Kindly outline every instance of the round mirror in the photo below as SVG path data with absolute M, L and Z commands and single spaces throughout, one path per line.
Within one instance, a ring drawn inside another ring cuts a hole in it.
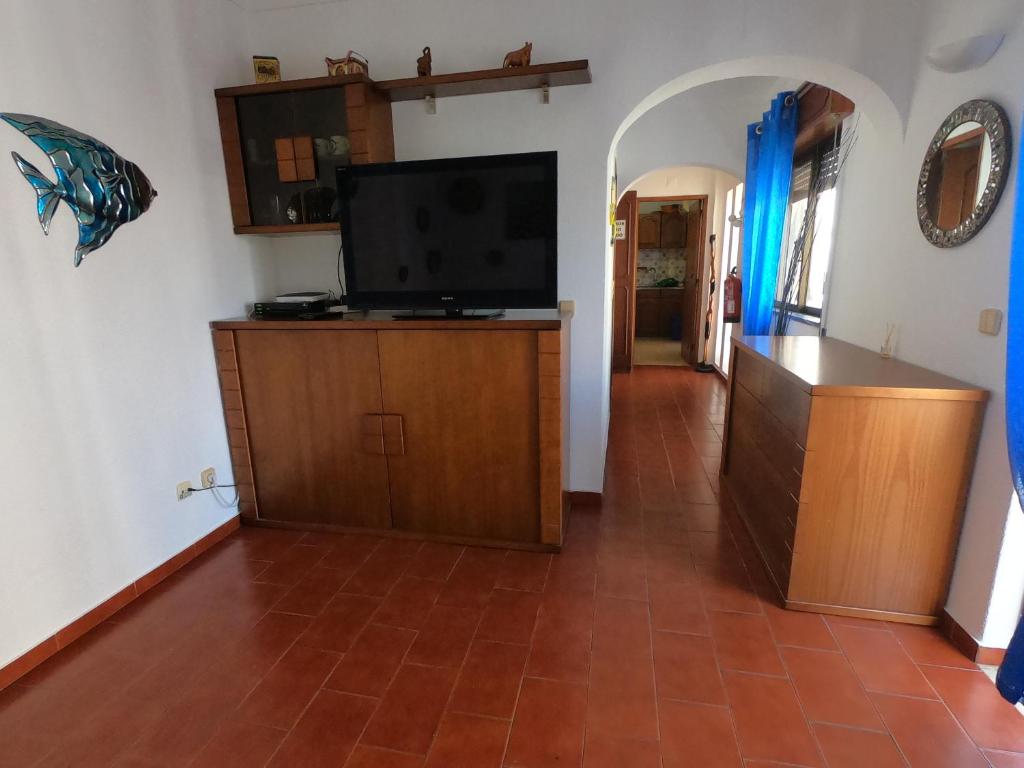
M 917 193 L 918 220 L 923 233 L 930 242 L 939 247 L 952 247 L 964 243 L 976 234 L 989 218 L 996 205 L 1006 183 L 1009 159 L 1011 155 L 1009 122 L 1003 110 L 992 101 L 972 100 L 960 106 L 946 118 L 929 145 L 921 170 Z

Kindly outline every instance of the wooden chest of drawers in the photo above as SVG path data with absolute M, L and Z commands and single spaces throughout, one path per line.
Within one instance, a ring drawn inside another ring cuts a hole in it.
M 735 337 L 722 467 L 724 486 L 737 507 L 787 608 L 923 624 L 934 624 L 944 606 L 987 393 L 968 384 L 835 340 L 810 337 Z

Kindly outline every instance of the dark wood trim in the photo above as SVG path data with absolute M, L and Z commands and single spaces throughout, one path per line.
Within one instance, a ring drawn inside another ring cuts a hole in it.
M 985 127 L 980 127 L 975 129 L 948 139 L 942 145 L 942 149 L 949 149 L 966 142 L 985 135 Z
M 413 320 L 397 320 L 386 314 L 384 318 L 350 319 L 328 319 L 315 321 L 235 319 L 211 322 L 210 327 L 215 330 L 398 330 L 443 330 L 450 331 L 473 330 L 527 330 L 538 331 L 563 329 L 562 319 L 528 319 L 506 318 L 470 320 L 450 320 L 425 317 Z
M 340 237 L 340 225 L 336 222 L 287 225 L 236 225 L 233 232 L 237 235 L 247 235 L 270 236 L 327 233 L 337 233 Z
M 591 83 L 591 76 L 588 59 L 534 65 L 520 68 L 501 68 L 443 74 L 429 77 L 413 77 L 375 82 L 375 87 L 389 94 L 392 101 L 403 101 L 418 100 L 430 96 L 437 98 L 455 96 L 533 89 Z
M 373 83 L 365 74 L 350 74 L 352 75 L 326 76 L 313 78 L 286 80 L 270 83 L 263 83 L 221 88 L 215 90 L 215 96 L 220 97 L 232 97 L 258 95 L 343 86 L 353 83 Z
M 684 202 L 694 200 L 702 200 L 706 202 L 709 196 L 705 194 L 697 195 L 673 195 L 667 196 L 637 197 L 638 204 L 645 202 Z
M 987 647 L 982 646 L 944 609 L 939 618 L 939 628 L 943 635 L 962 653 L 969 659 L 979 664 L 996 666 L 1002 663 L 1007 649 Z
M 636 297 L 636 265 L 638 250 L 638 203 L 636 191 L 630 190 L 624 193 L 616 205 L 615 218 L 626 221 L 626 236 L 624 240 L 616 240 L 614 247 L 613 281 L 615 285 L 613 300 L 613 328 L 611 366 L 611 373 L 628 373 L 632 370 L 635 329 Z
M 602 502 L 602 493 L 598 492 L 574 491 L 569 491 L 568 493 L 570 504 L 574 506 L 601 506 Z
M 237 112 L 237 105 L 235 99 L 230 97 L 217 97 L 216 101 L 218 117 L 232 218 L 236 233 L 240 227 L 245 227 L 251 224 L 251 215 Z
M 408 531 L 395 528 L 367 528 L 292 521 L 278 521 L 256 518 L 242 518 L 242 524 L 246 526 L 294 530 L 363 535 L 470 546 L 550 553 L 561 552 L 561 546 L 541 543 L 485 539 L 472 537 L 425 533 L 420 531 Z
M 0 691 L 9 686 L 64 648 L 68 646 L 169 576 L 238 529 L 240 519 L 235 516 L 191 545 L 103 602 L 0 669 Z
M 798 118 L 798 132 L 795 142 L 794 157 L 797 161 L 820 142 L 831 137 L 843 120 L 853 114 L 856 105 L 850 99 L 840 93 L 816 84 L 805 83 L 796 93 L 799 105 Z

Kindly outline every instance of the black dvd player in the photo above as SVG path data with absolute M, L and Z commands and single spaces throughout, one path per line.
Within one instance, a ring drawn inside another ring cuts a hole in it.
M 253 316 L 258 319 L 268 319 L 272 318 L 279 319 L 321 315 L 327 311 L 328 304 L 326 300 L 303 302 L 283 302 L 279 301 L 257 302 L 253 305 Z

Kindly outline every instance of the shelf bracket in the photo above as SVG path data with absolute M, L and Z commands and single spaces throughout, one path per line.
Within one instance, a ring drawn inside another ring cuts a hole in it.
M 424 99 L 426 113 L 431 115 L 436 114 L 437 110 L 435 97 L 432 95 L 426 95 Z
M 544 84 L 541 90 L 542 104 L 550 104 L 550 92 L 548 84 Z

